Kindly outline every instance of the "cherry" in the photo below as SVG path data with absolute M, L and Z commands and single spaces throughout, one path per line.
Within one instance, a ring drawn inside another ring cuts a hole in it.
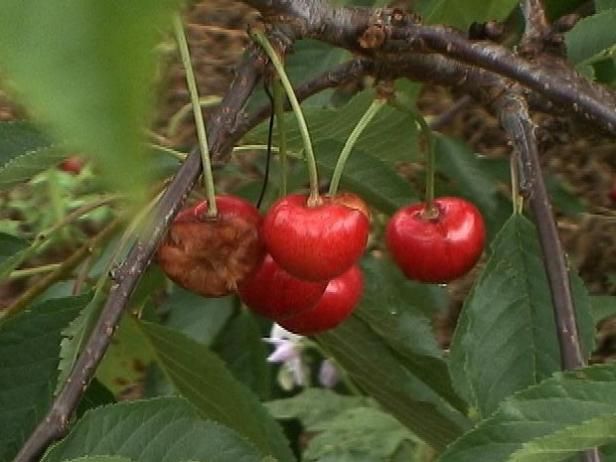
M 298 279 L 290 275 L 277 264 L 270 255 L 266 255 L 258 269 L 244 280 L 238 287 L 240 298 L 247 306 L 260 315 L 272 319 L 285 319 L 293 316 L 315 305 L 323 294 L 328 283 L 326 281 L 320 282 L 311 282 Z
M 79 174 L 81 171 L 85 163 L 84 159 L 78 156 L 70 156 L 62 161 L 59 166 L 59 169 L 65 172 L 75 174 Z
M 267 248 L 274 259 L 282 268 L 297 278 L 313 281 L 322 281 L 329 280 L 340 275 L 350 268 L 359 259 L 365 248 L 369 233 L 370 222 L 368 208 L 360 198 L 350 193 L 343 193 L 332 197 L 326 196 L 321 197 L 321 203 L 314 206 L 307 205 L 307 195 L 289 195 L 276 202 L 265 216 L 262 229 L 262 235 Z
M 167 276 L 182 287 L 205 296 L 223 296 L 235 291 L 240 282 L 258 267 L 266 253 L 259 235 L 259 229 L 262 219 L 257 209 L 250 203 L 238 197 L 219 195 L 216 199 L 218 215 L 212 218 L 206 216 L 207 200 L 183 210 L 177 215 L 158 251 L 157 260 Z
M 329 282 L 319 302 L 311 308 L 291 318 L 276 320 L 279 324 L 287 330 L 300 335 L 313 335 L 333 328 L 349 317 L 357 305 L 363 293 L 363 276 L 361 271 L 357 266 L 353 266 L 345 273 Z
M 409 279 L 432 283 L 447 282 L 460 277 L 466 273 L 475 265 L 483 250 L 485 239 L 485 226 L 482 216 L 474 205 L 460 198 L 452 197 L 442 197 L 434 201 L 434 216 L 431 217 L 424 203 L 415 204 L 398 210 L 389 221 L 386 233 L 387 245 L 395 261 Z

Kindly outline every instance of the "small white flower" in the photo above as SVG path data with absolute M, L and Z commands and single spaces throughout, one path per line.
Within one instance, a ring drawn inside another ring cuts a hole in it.
M 278 363 L 282 364 L 279 378 L 279 382 L 284 389 L 292 389 L 295 385 L 302 386 L 306 385 L 307 373 L 302 357 L 303 345 L 300 343 L 303 337 L 292 333 L 274 323 L 269 337 L 262 339 L 267 343 L 274 346 L 274 351 L 268 356 L 267 361 L 273 363 Z

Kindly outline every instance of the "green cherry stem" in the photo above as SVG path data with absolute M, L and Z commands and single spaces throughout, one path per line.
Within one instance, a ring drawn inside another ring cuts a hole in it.
M 252 39 L 262 47 L 270 59 L 278 75 L 286 93 L 298 123 L 299 128 L 302 138 L 307 159 L 307 166 L 309 175 L 310 189 L 310 195 L 308 199 L 308 206 L 314 206 L 320 204 L 318 176 L 316 161 L 307 125 L 298 100 L 282 63 L 276 52 L 265 35 L 259 31 L 253 30 L 250 32 Z
M 281 175 L 280 182 L 280 188 L 281 196 L 286 196 L 287 192 L 287 177 L 288 173 L 287 160 L 287 144 L 285 128 L 284 111 L 284 89 L 278 79 L 274 79 L 272 84 L 273 86 L 273 90 L 274 108 L 276 120 L 276 127 L 278 138 L 280 166 Z
M 379 111 L 385 104 L 386 100 L 376 97 L 356 125 L 346 141 L 344 146 L 338 158 L 332 177 L 329 190 L 329 195 L 333 196 L 337 193 L 342 175 L 347 161 L 354 146 L 364 130 Z
M 523 198 L 520 194 L 519 182 L 518 165 L 518 153 L 514 150 L 510 156 L 510 166 L 511 186 L 511 190 L 513 210 L 513 214 L 521 214 L 523 210 Z
M 196 82 L 192 66 L 190 53 L 182 22 L 180 15 L 175 15 L 173 22 L 174 30 L 176 37 L 182 62 L 186 75 L 186 79 L 196 126 L 201 155 L 205 190 L 208 201 L 208 206 L 207 217 L 216 217 L 218 213 L 215 197 L 215 189 L 205 125 L 201 109 L 201 105 Z
M 396 108 L 411 115 L 415 122 L 419 125 L 422 135 L 427 146 L 424 150 L 426 163 L 426 184 L 425 197 L 426 207 L 424 213 L 425 218 L 435 218 L 438 214 L 438 209 L 434 208 L 435 188 L 435 181 L 436 161 L 434 135 L 429 125 L 420 113 L 402 102 L 399 95 L 396 95 L 396 98 L 389 103 Z

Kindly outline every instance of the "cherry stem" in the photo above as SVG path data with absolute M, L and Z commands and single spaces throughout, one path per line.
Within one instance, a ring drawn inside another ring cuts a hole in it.
M 511 186 L 511 190 L 513 209 L 513 214 L 521 214 L 523 210 L 523 198 L 520 193 L 519 181 L 518 164 L 518 153 L 514 150 L 510 156 L 510 166 Z
M 329 195 L 333 196 L 337 193 L 342 175 L 347 161 L 351 153 L 353 148 L 361 135 L 370 122 L 385 104 L 387 100 L 380 98 L 376 98 L 372 102 L 357 124 L 354 128 L 346 141 L 344 146 L 338 158 L 332 177 L 329 190 Z
M 426 170 L 425 200 L 426 206 L 422 215 L 429 220 L 438 217 L 438 208 L 434 207 L 435 189 L 435 182 L 436 160 L 434 136 L 433 132 L 429 125 L 421 114 L 413 108 L 407 105 L 402 102 L 399 94 L 395 94 L 395 98 L 389 101 L 392 106 L 411 115 L 414 120 L 420 127 L 422 137 L 427 146 L 425 150 Z M 420 149 L 424 151 L 423 145 L 420 143 Z
M 287 177 L 288 173 L 287 160 L 287 142 L 285 129 L 284 110 L 284 90 L 279 80 L 274 78 L 273 83 L 274 108 L 276 120 L 276 127 L 278 138 L 278 143 L 281 175 L 280 180 L 280 188 L 281 196 L 286 196 L 287 192 Z
M 191 62 L 191 58 L 189 48 L 181 19 L 179 15 L 175 15 L 173 22 L 174 30 L 176 37 L 183 66 L 185 70 L 187 85 L 189 92 L 196 128 L 199 143 L 203 173 L 204 183 L 208 204 L 207 217 L 215 217 L 218 215 L 214 182 L 205 125 L 201 108 L 201 103 Z
M 310 186 L 310 194 L 308 200 L 308 206 L 314 206 L 320 203 L 317 165 L 307 125 L 298 100 L 282 63 L 276 52 L 265 35 L 259 31 L 253 30 L 250 32 L 252 39 L 262 47 L 270 59 L 278 75 L 286 93 L 294 113 L 296 117 L 303 142 L 306 155 Z

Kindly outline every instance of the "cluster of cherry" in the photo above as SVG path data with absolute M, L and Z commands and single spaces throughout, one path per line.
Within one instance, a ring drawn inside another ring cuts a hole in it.
M 363 290 L 363 275 L 357 264 L 365 249 L 370 231 L 370 212 L 364 201 L 354 194 L 340 193 L 333 196 L 310 197 L 297 194 L 286 196 L 277 201 L 263 217 L 253 205 L 235 196 L 217 196 L 217 215 L 209 218 L 207 202 L 202 202 L 184 210 L 178 214 L 158 252 L 158 262 L 169 277 L 181 286 L 208 297 L 222 296 L 236 291 L 244 303 L 255 312 L 276 322 L 288 330 L 301 335 L 315 334 L 335 327 L 350 315 L 360 300 Z M 473 205 L 459 198 L 438 198 L 431 205 L 417 204 L 400 209 L 391 219 L 387 227 L 387 245 L 394 259 L 407 277 L 423 282 L 446 282 L 461 276 L 470 270 L 482 253 L 485 237 L 485 228 L 481 215 Z

